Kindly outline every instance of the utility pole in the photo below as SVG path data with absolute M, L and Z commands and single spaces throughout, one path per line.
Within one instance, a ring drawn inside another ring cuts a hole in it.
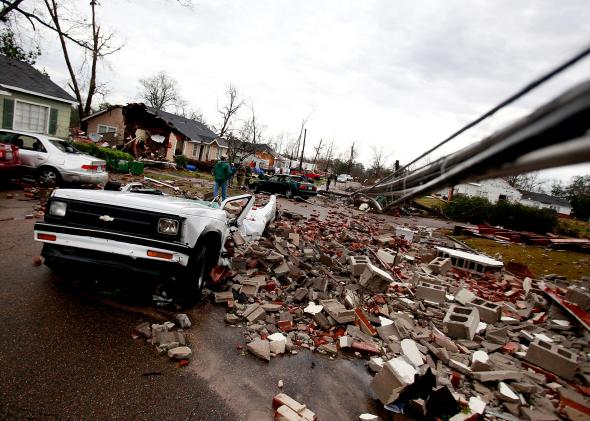
M 353 163 L 355 156 L 355 142 L 354 140 L 351 146 L 350 155 L 350 156 L 348 164 L 348 173 L 350 174 L 352 171 Z
M 300 163 L 299 167 L 299 171 L 301 171 L 303 170 L 302 165 L 304 153 L 305 148 L 306 136 L 307 129 L 304 129 L 303 143 L 301 151 Z
M 316 152 L 313 163 L 314 163 L 314 170 L 315 172 L 315 167 L 317 160 L 318 157 L 321 150 L 322 144 L 322 140 L 324 139 L 320 139 L 320 141 L 319 145 L 315 148 Z

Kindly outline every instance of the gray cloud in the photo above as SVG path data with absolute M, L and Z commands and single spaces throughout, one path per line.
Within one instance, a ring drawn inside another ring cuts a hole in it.
M 343 152 L 352 140 L 360 140 L 364 148 L 360 157 L 366 162 L 370 159 L 370 144 L 385 143 L 402 162 L 413 157 L 589 42 L 590 9 L 586 0 L 517 2 L 507 0 L 485 1 L 373 1 L 251 0 L 247 2 L 223 0 L 198 0 L 192 10 L 179 7 L 176 2 L 163 0 L 123 1 L 102 1 L 99 16 L 104 24 L 117 30 L 126 42 L 125 48 L 110 60 L 112 70 L 106 69 L 102 79 L 111 81 L 111 103 L 136 98 L 138 79 L 164 69 L 177 79 L 186 99 L 214 123 L 216 116 L 216 102 L 229 82 L 236 83 L 244 94 L 254 102 L 268 133 L 297 132 L 300 119 L 311 113 L 309 132 L 311 143 L 333 138 Z M 447 150 L 460 147 L 494 130 L 587 76 L 590 64 L 584 63 L 533 95 L 508 109 L 480 128 L 461 138 Z M 39 60 L 62 82 L 66 80 L 65 67 L 60 63 L 58 49 Z

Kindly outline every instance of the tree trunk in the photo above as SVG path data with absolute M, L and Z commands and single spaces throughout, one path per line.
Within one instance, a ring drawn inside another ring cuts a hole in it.
M 51 5 L 48 0 L 45 0 L 45 4 L 57 30 L 64 57 L 71 81 L 70 81 L 69 85 L 74 94 L 77 101 L 77 110 L 81 121 L 84 116 L 84 111 L 82 103 L 82 98 L 75 74 L 70 59 L 64 35 L 59 21 L 57 4 L 55 0 L 51 0 Z

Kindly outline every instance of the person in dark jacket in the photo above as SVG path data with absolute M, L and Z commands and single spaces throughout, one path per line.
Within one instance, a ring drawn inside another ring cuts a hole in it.
M 226 160 L 226 156 L 222 156 L 218 162 L 215 165 L 213 169 L 213 173 L 215 180 L 213 194 L 216 199 L 218 196 L 219 189 L 221 189 L 221 196 L 222 200 L 226 200 L 227 190 L 227 182 L 231 175 L 231 168 L 229 164 Z

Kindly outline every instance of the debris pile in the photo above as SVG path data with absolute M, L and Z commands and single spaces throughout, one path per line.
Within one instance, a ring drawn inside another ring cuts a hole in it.
M 284 393 L 279 393 L 273 397 L 272 405 L 275 412 L 274 416 L 274 420 L 281 421 L 315 421 L 317 418 L 314 412 L 309 409 L 306 405 L 300 403 Z
M 170 359 L 180 361 L 179 366 L 184 366 L 187 361 L 192 357 L 192 349 L 187 345 L 187 341 L 183 330 L 192 326 L 190 320 L 186 314 L 175 314 L 176 323 L 169 321 L 159 324 L 151 324 L 148 322 L 143 322 L 135 327 L 132 334 L 133 339 L 142 338 L 149 343 L 153 344 L 160 355 L 167 355 Z M 173 330 L 176 326 L 178 330 Z
M 348 211 L 330 210 L 323 221 L 315 210 L 308 217 L 285 211 L 258 240 L 235 247 L 227 289 L 213 293 L 213 301 L 227 307 L 226 324 L 242 329 L 248 352 L 266 361 L 284 354 L 296 354 L 304 349 L 336 358 L 341 354 L 366 359 L 369 369 L 376 373 L 371 384 L 373 392 L 389 412 L 422 418 L 466 419 L 481 414 L 502 419 L 558 419 L 557 416 L 581 419 L 590 415 L 589 393 L 590 379 L 590 325 L 583 320 L 590 305 L 589 280 L 583 280 L 575 287 L 565 288 L 566 284 L 551 276 L 541 280 L 523 279 L 504 271 L 482 273 L 465 260 L 445 256 L 441 249 L 458 247 L 453 241 L 426 227 L 402 227 L 388 223 L 381 216 L 368 214 L 352 217 Z

